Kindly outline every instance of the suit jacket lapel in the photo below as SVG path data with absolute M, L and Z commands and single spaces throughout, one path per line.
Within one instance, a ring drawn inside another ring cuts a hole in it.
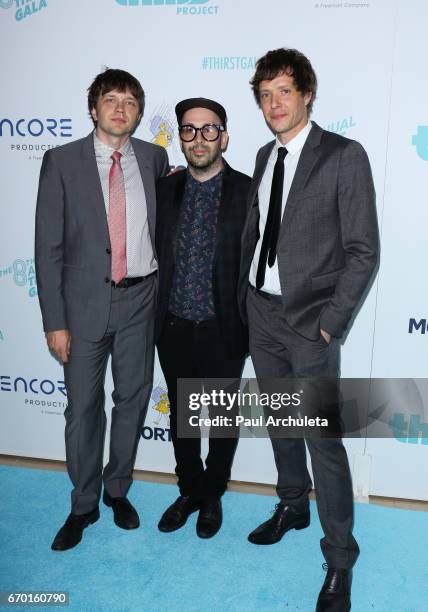
M 147 158 L 137 142 L 131 137 L 131 142 L 133 146 L 134 153 L 139 167 L 140 173 L 142 179 L 145 196 L 149 229 L 152 245 L 154 245 L 155 241 L 156 206 L 156 200 L 154 172 L 152 160 Z
M 224 166 L 224 171 L 221 190 L 221 196 L 218 213 L 216 229 L 214 251 L 213 266 L 214 266 L 221 251 L 222 247 L 221 241 L 227 230 L 229 217 L 230 205 L 233 193 L 233 185 L 230 178 L 230 167 L 225 160 L 223 160 Z
M 176 182 L 174 186 L 174 193 L 172 202 L 172 206 L 169 212 L 168 221 L 171 234 L 171 240 L 173 252 L 173 258 L 175 262 L 177 237 L 180 213 L 183 200 L 187 176 L 187 171 L 177 171 Z
M 109 241 L 109 235 L 107 217 L 105 203 L 98 169 L 95 154 L 93 138 L 93 132 L 82 141 L 82 165 L 80 170 L 82 183 L 87 186 L 88 198 L 94 207 L 100 222 L 102 230 L 106 235 L 107 244 Z
M 255 168 L 251 186 L 251 189 L 249 201 L 249 208 L 251 208 L 255 201 L 262 178 L 264 174 L 269 157 L 275 144 L 275 141 L 272 141 L 261 153 Z
M 281 226 L 281 232 L 290 219 L 298 203 L 298 197 L 306 185 L 315 166 L 319 159 L 320 153 L 320 142 L 322 134 L 322 129 L 315 123 L 314 123 L 301 152 L 299 160 L 287 200 Z
M 269 157 L 276 142 L 272 140 L 260 154 L 256 164 L 249 192 L 248 199 L 247 215 L 243 230 L 243 241 L 248 230 L 253 206 L 257 203 L 258 191 Z

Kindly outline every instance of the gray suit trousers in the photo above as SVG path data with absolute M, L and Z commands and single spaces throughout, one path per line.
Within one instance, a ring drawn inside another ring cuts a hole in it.
M 287 324 L 281 297 L 259 292 L 250 286 L 247 297 L 247 306 L 250 340 L 250 351 L 257 378 L 307 378 L 339 376 L 340 348 L 339 341 L 333 338 L 328 345 L 322 337 L 317 340 L 309 340 L 297 333 Z M 319 517 L 325 535 L 321 542 L 321 550 L 330 567 L 350 569 L 359 555 L 359 547 L 352 534 L 353 522 L 353 495 L 351 478 L 346 451 L 340 438 L 307 438 L 306 443 L 311 456 Z M 306 465 L 305 439 L 289 438 L 285 439 L 271 438 L 278 475 L 277 492 L 282 502 L 299 512 L 307 512 L 309 504 L 308 495 L 313 486 Z
M 65 433 L 67 468 L 74 487 L 71 496 L 73 514 L 85 514 L 96 507 L 100 499 L 102 480 L 109 495 L 113 497 L 125 496 L 132 482 L 132 475 L 141 429 L 143 424 L 152 387 L 154 356 L 154 315 L 156 284 L 155 275 L 129 288 L 112 288 L 112 301 L 107 331 L 101 340 L 94 341 L 72 336 L 69 361 L 64 365 L 65 381 L 68 397 L 68 406 L 65 412 L 66 424 Z M 107 364 L 110 354 L 114 389 L 112 396 L 114 406 L 112 410 L 109 461 L 103 471 L 103 455 L 106 424 L 104 383 Z

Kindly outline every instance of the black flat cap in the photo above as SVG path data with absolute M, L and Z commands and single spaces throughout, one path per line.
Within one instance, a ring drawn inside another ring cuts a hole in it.
M 221 121 L 224 127 L 226 128 L 227 119 L 226 112 L 223 106 L 217 102 L 206 98 L 190 98 L 181 101 L 176 105 L 175 110 L 177 118 L 178 125 L 180 126 L 182 121 L 183 115 L 189 110 L 196 108 L 205 108 L 212 111 L 217 114 Z

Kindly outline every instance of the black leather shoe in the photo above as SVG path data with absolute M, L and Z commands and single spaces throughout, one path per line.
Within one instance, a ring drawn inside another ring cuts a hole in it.
M 200 508 L 200 502 L 189 496 L 179 496 L 173 504 L 169 507 L 167 509 L 162 516 L 158 524 L 159 530 L 163 532 L 172 532 L 182 527 L 186 522 L 189 516 L 194 512 Z
M 99 519 L 100 515 L 98 505 L 92 512 L 81 515 L 70 513 L 64 524 L 58 532 L 51 546 L 51 549 L 57 551 L 64 551 L 73 548 L 81 541 L 83 530 L 89 525 L 94 523 Z
M 114 521 L 117 526 L 123 529 L 130 530 L 138 528 L 140 524 L 138 513 L 126 497 L 118 497 L 114 498 L 109 495 L 106 490 L 104 490 L 103 497 L 103 501 L 105 505 L 112 508 L 114 515 Z
M 343 569 L 327 568 L 328 567 L 325 563 L 322 568 L 327 569 L 327 575 L 317 601 L 316 612 L 348 612 L 351 608 L 351 594 L 352 570 Z
M 222 524 L 222 509 L 221 500 L 218 498 L 209 498 L 201 501 L 200 510 L 197 522 L 196 529 L 197 535 L 201 538 L 211 538 L 218 532 Z
M 308 527 L 310 523 L 310 516 L 309 512 L 303 513 L 297 513 L 288 507 L 278 503 L 275 507 L 275 511 L 272 517 L 262 524 L 249 534 L 248 539 L 252 544 L 266 545 L 273 544 L 279 541 L 287 531 L 294 529 L 299 530 Z

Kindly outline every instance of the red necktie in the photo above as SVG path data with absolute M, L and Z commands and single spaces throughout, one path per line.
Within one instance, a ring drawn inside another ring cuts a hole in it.
M 126 248 L 126 201 L 123 171 L 120 164 L 121 153 L 116 151 L 111 155 L 113 162 L 109 174 L 109 217 L 108 222 L 112 256 L 112 280 L 118 283 L 127 275 Z

